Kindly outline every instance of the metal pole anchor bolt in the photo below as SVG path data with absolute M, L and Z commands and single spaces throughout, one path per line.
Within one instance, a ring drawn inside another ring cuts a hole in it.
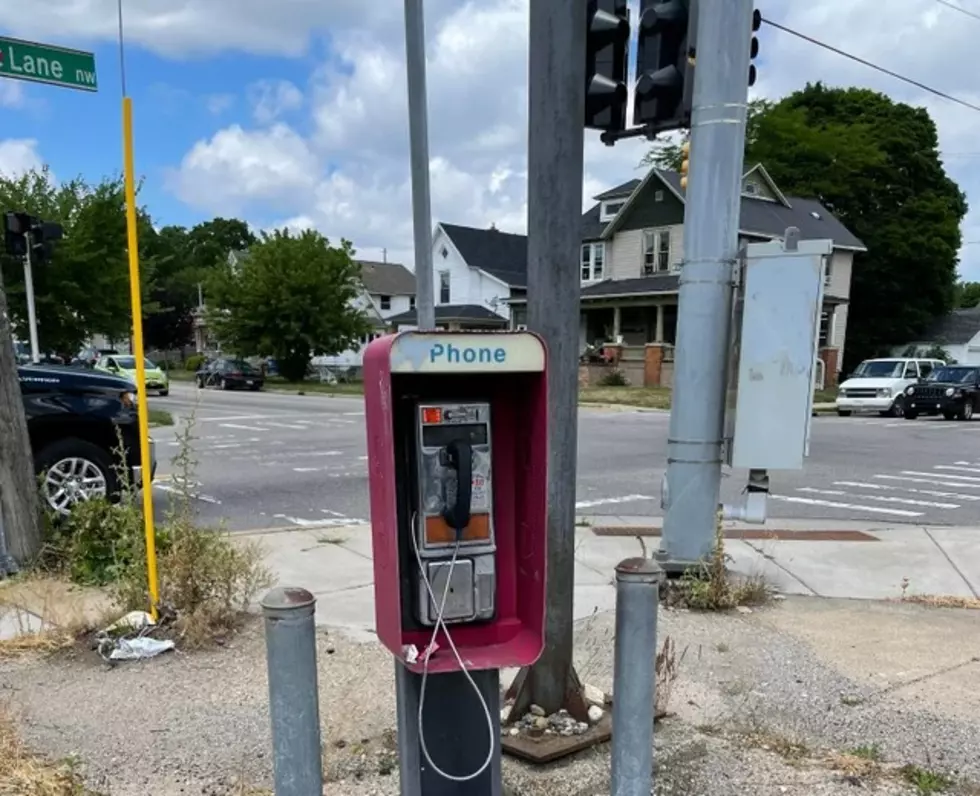
M 655 708 L 657 621 L 660 587 L 665 573 L 654 560 L 646 558 L 632 558 L 622 561 L 616 568 L 616 608 L 614 662 L 611 796 L 649 796 L 653 785 L 653 743 Z
M 288 587 L 272 589 L 261 602 L 265 626 L 276 796 L 321 796 L 323 787 L 315 631 L 315 598 L 308 590 Z

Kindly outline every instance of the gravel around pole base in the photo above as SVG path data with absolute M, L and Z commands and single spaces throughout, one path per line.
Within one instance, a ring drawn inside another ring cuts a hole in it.
M 964 796 L 980 777 L 975 738 L 980 734 L 979 662 L 970 648 L 976 632 L 976 612 L 897 604 L 793 599 L 745 614 L 706 615 L 679 610 L 660 611 L 660 640 L 670 635 L 677 649 L 679 675 L 671 693 L 670 716 L 656 726 L 657 793 L 678 796 L 776 796 L 841 796 L 856 792 L 891 795 L 926 793 L 935 783 Z M 156 659 L 108 668 L 91 652 L 0 662 L 0 698 L 16 719 L 21 739 L 33 750 L 56 760 L 75 757 L 90 789 L 105 796 L 257 796 L 271 793 L 271 752 L 265 654 L 261 623 L 256 619 L 226 645 L 207 652 L 167 654 Z M 319 686 L 326 796 L 398 796 L 393 658 L 379 644 L 355 642 L 338 633 L 318 630 Z M 600 747 L 548 766 L 534 767 L 505 757 L 505 782 L 509 796 L 596 796 L 609 793 L 609 748 Z M 584 682 L 611 691 L 613 615 L 605 612 L 577 624 L 576 666 Z

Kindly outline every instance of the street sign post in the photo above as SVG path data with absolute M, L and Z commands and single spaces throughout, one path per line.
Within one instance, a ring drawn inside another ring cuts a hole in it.
M 0 37 L 0 76 L 28 81 L 44 83 L 79 90 L 94 92 L 98 90 L 94 54 L 76 50 L 4 37 Z

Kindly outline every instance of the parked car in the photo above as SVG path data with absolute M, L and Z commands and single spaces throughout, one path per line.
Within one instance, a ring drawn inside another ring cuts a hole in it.
M 884 416 L 900 417 L 904 414 L 906 403 L 906 389 L 925 378 L 935 369 L 945 366 L 945 361 L 933 359 L 882 358 L 862 361 L 847 379 L 839 385 L 836 407 L 839 416 L 850 416 L 852 412 L 875 411 Z
M 136 358 L 129 355 L 111 355 L 101 357 L 94 367 L 98 370 L 127 378 L 135 384 L 137 380 Z M 166 372 L 150 360 L 144 357 L 144 367 L 146 386 L 147 391 L 156 391 L 161 396 L 169 396 L 169 378 Z
M 227 358 L 219 358 L 209 362 L 196 372 L 195 376 L 198 387 L 202 388 L 211 387 L 217 387 L 224 390 L 237 389 L 248 389 L 254 391 L 260 390 L 264 385 L 264 378 L 261 372 L 243 359 Z
M 964 420 L 971 420 L 975 412 L 980 406 L 980 367 L 966 365 L 946 365 L 931 372 L 925 380 L 906 389 L 905 419 L 914 420 L 921 414 L 928 415 L 941 415 L 947 420 L 957 419 Z
M 143 468 L 140 461 L 138 418 L 134 385 L 124 378 L 65 366 L 30 365 L 17 368 L 36 473 L 40 479 L 42 497 L 53 511 L 65 515 L 79 502 L 99 497 L 118 498 L 121 489 L 120 472 L 128 471 L 131 484 L 136 488 L 142 485 Z M 156 469 L 155 447 L 151 438 L 149 471 L 151 482 Z

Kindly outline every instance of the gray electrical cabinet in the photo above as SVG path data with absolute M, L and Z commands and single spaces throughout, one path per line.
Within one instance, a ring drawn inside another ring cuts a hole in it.
M 799 240 L 797 229 L 791 227 L 783 241 L 745 245 L 738 266 L 733 307 L 730 363 L 725 422 L 726 461 L 729 466 L 754 470 L 801 470 L 808 451 L 820 319 L 826 264 L 833 251 L 832 240 Z

